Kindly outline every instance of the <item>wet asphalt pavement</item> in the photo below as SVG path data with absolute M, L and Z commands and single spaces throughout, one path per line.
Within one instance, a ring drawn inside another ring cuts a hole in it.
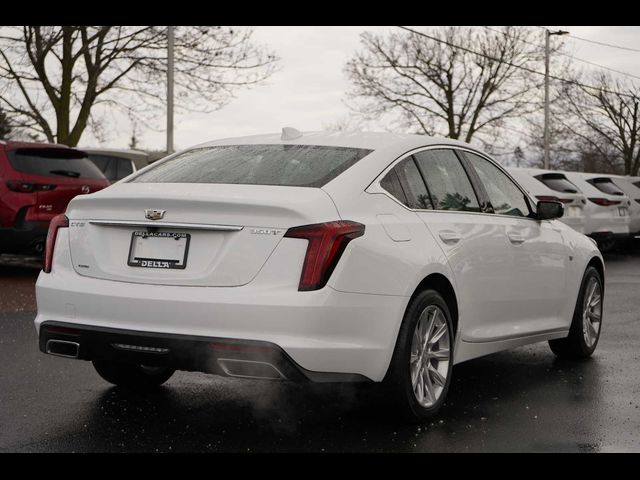
M 446 406 L 437 419 L 422 426 L 403 424 L 389 414 L 384 403 L 369 390 L 350 386 L 308 385 L 229 379 L 195 373 L 177 372 L 164 387 L 152 394 L 133 393 L 114 388 L 100 379 L 88 362 L 68 360 L 40 354 L 32 321 L 35 315 L 34 285 L 38 272 L 36 260 L 0 259 L 0 452 L 277 452 L 383 452 L 548 451 L 561 452 L 640 451 L 640 255 L 616 255 L 608 257 L 603 332 L 594 358 L 584 362 L 558 361 L 544 343 L 480 358 L 454 367 L 454 377 Z

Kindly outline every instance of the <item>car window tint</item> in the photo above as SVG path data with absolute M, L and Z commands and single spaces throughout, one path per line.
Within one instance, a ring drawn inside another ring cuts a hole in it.
M 101 170 L 107 179 L 114 181 L 118 179 L 117 170 L 117 162 L 119 158 L 107 155 L 97 154 L 89 154 L 88 158 Z
M 406 205 L 411 208 L 418 209 L 433 209 L 427 189 L 420 173 L 412 157 L 409 157 L 398 164 L 394 169 L 397 174 L 406 197 Z
M 580 193 L 578 187 L 568 180 L 563 174 L 550 173 L 548 174 L 541 174 L 534 177 L 551 189 L 559 192 L 568 193 Z
M 367 149 L 329 146 L 268 144 L 270 145 L 237 145 L 202 147 L 183 152 L 166 161 L 157 164 L 131 180 L 132 182 L 155 183 L 191 183 L 236 184 L 321 187 L 345 171 L 371 152 Z
M 397 174 L 396 169 L 393 169 L 384 177 L 380 183 L 380 186 L 384 189 L 399 201 L 407 206 L 407 199 L 401 186 L 400 181 Z
M 7 152 L 11 166 L 17 171 L 29 174 L 50 177 L 85 178 L 86 179 L 100 179 L 104 180 L 105 176 L 87 157 L 85 153 L 77 150 L 62 148 L 22 148 Z
M 459 159 L 452 150 L 428 150 L 416 154 L 415 158 L 424 176 L 435 209 L 440 210 L 470 211 L 479 212 L 480 206 L 470 181 Z
M 622 196 L 626 195 L 619 187 L 614 184 L 610 178 L 595 178 L 586 181 L 594 186 L 599 190 L 610 195 Z
M 117 179 L 119 180 L 133 173 L 133 169 L 131 160 L 122 158 L 117 158 Z
M 466 155 L 475 169 L 487 192 L 490 201 L 495 213 L 514 216 L 528 216 L 530 212 L 524 194 L 508 176 L 492 163 L 486 159 L 474 154 L 466 152 Z

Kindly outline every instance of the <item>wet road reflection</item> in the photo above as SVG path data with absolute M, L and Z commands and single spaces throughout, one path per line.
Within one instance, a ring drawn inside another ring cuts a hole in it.
M 95 374 L 90 364 L 42 355 L 37 350 L 32 308 L 27 311 L 8 309 L 0 313 L 0 451 L 254 451 L 387 451 L 558 451 L 581 452 L 604 451 L 640 451 L 640 373 L 636 367 L 640 358 L 640 297 L 640 257 L 622 257 L 609 261 L 603 335 L 596 356 L 587 362 L 558 361 L 545 343 L 488 356 L 456 366 L 447 404 L 439 417 L 422 426 L 403 424 L 391 415 L 384 396 L 374 388 L 350 385 L 309 385 L 227 379 L 196 373 L 178 372 L 166 385 L 150 395 L 110 387 Z

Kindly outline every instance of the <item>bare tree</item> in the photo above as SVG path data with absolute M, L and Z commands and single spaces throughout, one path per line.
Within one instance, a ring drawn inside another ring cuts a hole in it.
M 613 79 L 609 74 L 599 73 L 586 78 L 587 84 L 579 82 L 566 85 L 563 96 L 563 107 L 569 116 L 565 121 L 566 125 L 578 139 L 583 151 L 590 157 L 588 168 L 597 168 L 608 171 L 622 170 L 625 175 L 637 175 L 640 168 L 640 87 L 618 79 Z M 594 161 L 597 156 L 599 161 Z
M 166 44 L 166 27 L 142 26 L 24 26 L 26 27 L 0 27 L 0 104 L 15 117 L 16 125 L 44 135 L 48 141 L 75 146 L 95 114 L 95 107 L 105 105 L 117 108 L 137 117 L 146 124 L 165 106 Z M 251 28 L 204 27 L 175 27 L 175 89 L 177 109 L 204 111 L 215 110 L 228 102 L 237 89 L 260 83 L 273 73 L 277 62 L 276 56 L 253 41 Z
M 13 129 L 11 123 L 10 123 L 7 115 L 0 106 L 0 141 L 8 138 Z
M 543 78 L 530 72 L 539 65 L 543 52 L 533 30 L 526 27 L 503 27 L 499 30 L 464 27 L 449 27 L 420 33 L 396 32 L 384 36 L 365 33 L 361 35 L 362 49 L 347 63 L 346 73 L 354 85 L 349 98 L 362 104 L 353 107 L 370 119 L 396 113 L 401 126 L 415 132 L 444 136 L 469 142 L 479 134 L 488 133 L 493 128 L 500 128 L 505 122 L 540 108 L 538 89 Z

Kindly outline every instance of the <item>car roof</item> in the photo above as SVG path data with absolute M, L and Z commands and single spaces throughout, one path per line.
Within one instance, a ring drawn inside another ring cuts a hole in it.
M 0 144 L 3 144 L 7 150 L 13 150 L 21 148 L 71 148 L 65 145 L 51 143 L 37 142 L 8 141 L 0 141 Z
M 130 159 L 143 157 L 144 158 L 149 158 L 149 153 L 140 150 L 122 149 L 100 148 L 84 148 L 78 147 L 78 149 L 90 154 L 100 154 L 116 156 Z
M 429 145 L 447 145 L 469 147 L 466 143 L 450 139 L 416 134 L 403 134 L 387 132 L 304 132 L 299 137 L 283 141 L 281 133 L 276 133 L 228 138 L 221 139 L 197 145 L 193 148 L 212 146 L 253 144 L 306 145 L 328 146 L 358 148 L 374 150 L 392 147 L 408 150 Z

